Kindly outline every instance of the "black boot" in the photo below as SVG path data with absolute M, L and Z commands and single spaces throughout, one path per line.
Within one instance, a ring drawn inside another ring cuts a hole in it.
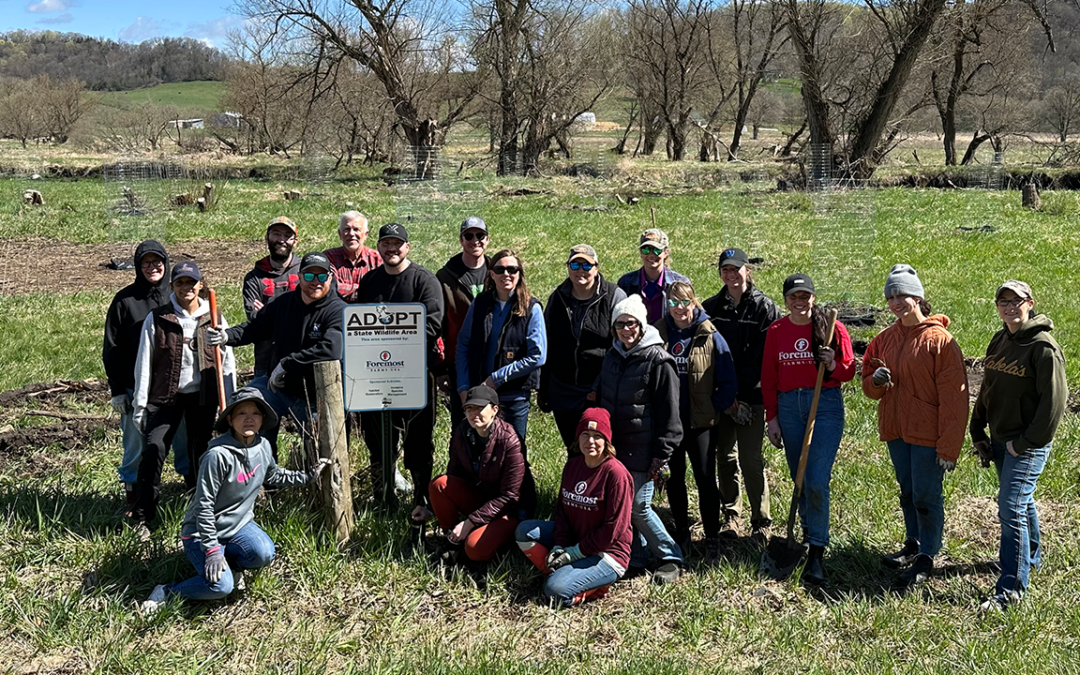
M 818 586 L 824 585 L 826 581 L 823 566 L 823 562 L 824 546 L 812 545 L 809 546 L 808 556 L 802 574 L 802 579 L 807 583 Z
M 895 553 L 881 557 L 881 564 L 885 567 L 891 569 L 899 569 L 912 564 L 915 560 L 919 553 L 919 542 L 914 539 L 907 539 L 901 549 Z
M 914 561 L 910 567 L 899 574 L 895 584 L 896 588 L 909 589 L 926 582 L 931 574 L 933 567 L 933 559 L 929 555 L 921 554 L 915 557 Z

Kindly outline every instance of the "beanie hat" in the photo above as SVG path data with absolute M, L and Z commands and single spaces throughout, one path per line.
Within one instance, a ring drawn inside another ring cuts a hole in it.
M 635 318 L 643 327 L 647 325 L 647 310 L 640 296 L 635 294 L 628 297 L 616 304 L 612 311 L 610 322 L 613 327 L 617 318 L 622 315 L 626 314 Z
M 610 417 L 609 413 L 605 408 L 594 407 L 585 410 L 577 426 L 575 434 L 575 438 L 579 437 L 584 431 L 594 431 L 601 434 L 609 445 L 611 443 L 612 435 Z
M 893 266 L 888 275 L 884 287 L 884 294 L 886 298 L 898 295 L 906 295 L 921 298 L 925 298 L 923 285 L 919 279 L 916 272 L 910 265 L 898 264 Z

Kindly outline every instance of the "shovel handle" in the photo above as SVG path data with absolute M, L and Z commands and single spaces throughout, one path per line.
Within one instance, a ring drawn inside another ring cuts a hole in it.
M 215 373 L 218 396 L 218 404 L 219 412 L 224 410 L 226 406 L 222 356 L 220 346 L 216 345 L 213 348 Z M 219 323 L 216 296 L 215 290 L 209 289 L 210 316 L 211 326 L 216 329 Z

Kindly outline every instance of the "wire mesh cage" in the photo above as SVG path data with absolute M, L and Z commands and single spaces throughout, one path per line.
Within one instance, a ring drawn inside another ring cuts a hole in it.
M 812 205 L 811 275 L 814 281 L 816 293 L 823 303 L 857 306 L 872 303 L 879 299 L 872 291 L 873 285 L 852 282 L 873 273 L 877 209 L 877 190 L 867 189 L 868 182 L 844 181 L 809 193 Z

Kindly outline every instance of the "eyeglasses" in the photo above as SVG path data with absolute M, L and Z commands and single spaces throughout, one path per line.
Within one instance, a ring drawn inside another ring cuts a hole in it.
M 579 261 L 575 260 L 568 263 L 569 268 L 574 271 L 582 270 L 586 271 L 590 271 L 598 265 L 595 263 Z
M 667 301 L 668 306 L 672 308 L 680 307 L 685 308 L 690 307 L 694 302 L 690 299 L 681 299 L 669 298 Z
M 141 261 L 141 268 L 145 269 L 150 268 L 159 267 L 164 267 L 164 261 L 160 259 L 154 260 L 145 260 Z
M 485 241 L 488 237 L 488 232 L 464 232 L 460 236 L 466 241 L 472 241 L 475 239 L 478 241 Z
M 1023 304 L 1027 299 L 1025 298 L 1015 298 L 1012 300 L 1003 300 L 999 299 L 995 301 L 996 306 L 1000 308 L 1016 308 Z
M 317 281 L 323 283 L 327 281 L 329 277 L 329 273 L 314 273 L 306 272 L 302 274 L 303 280 L 307 282 Z
M 648 255 L 650 254 L 658 256 L 662 255 L 665 249 L 647 245 L 640 247 L 640 255 Z
M 514 275 L 518 274 L 521 271 L 521 267 L 517 266 L 511 266 L 497 265 L 492 268 L 492 272 L 497 275 L 501 275 L 505 274 Z
M 614 326 L 616 330 L 629 330 L 637 328 L 641 323 L 635 320 L 631 320 L 629 321 L 615 321 Z

